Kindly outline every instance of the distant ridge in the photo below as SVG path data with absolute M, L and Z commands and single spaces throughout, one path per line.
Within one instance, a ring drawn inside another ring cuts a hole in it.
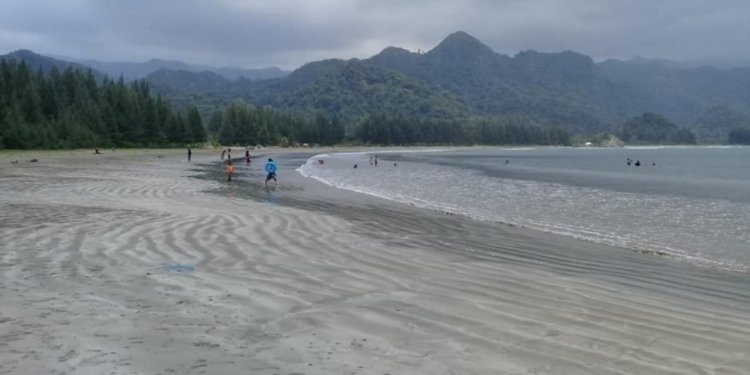
M 74 60 L 80 63 L 94 68 L 105 73 L 110 76 L 119 78 L 121 76 L 128 81 L 145 78 L 147 75 L 160 69 L 165 69 L 190 71 L 191 67 L 183 62 L 157 59 L 152 59 L 147 61 L 138 63 L 128 62 L 103 62 L 95 60 Z
M 69 68 L 76 70 L 80 70 L 84 71 L 91 70 L 95 77 L 100 79 L 104 77 L 104 74 L 88 66 L 72 62 L 57 59 L 35 53 L 29 50 L 21 49 L 9 53 L 5 55 L 0 55 L 0 60 L 15 61 L 24 61 L 27 65 L 33 71 L 40 69 L 45 72 L 49 72 L 53 67 L 62 71 Z
M 124 79 L 129 80 L 141 79 L 145 78 L 150 74 L 162 69 L 191 72 L 200 72 L 209 71 L 217 74 L 228 80 L 233 81 L 242 78 L 251 80 L 268 79 L 283 77 L 289 74 L 289 72 L 276 67 L 272 67 L 255 69 L 249 69 L 234 67 L 217 67 L 205 65 L 192 65 L 179 61 L 169 60 L 153 59 L 142 62 L 106 62 L 90 59 L 86 60 L 74 59 L 70 59 L 81 64 L 93 67 L 95 69 L 114 77 L 123 76 Z
M 750 113 L 750 67 L 719 69 L 707 66 L 693 67 L 656 59 L 609 60 L 597 63 L 591 57 L 574 51 L 548 52 L 525 50 L 512 56 L 496 52 L 467 32 L 459 31 L 449 35 L 429 51 L 416 53 L 391 45 L 368 59 L 332 59 L 310 62 L 289 73 L 273 68 L 266 69 L 267 77 L 254 79 L 235 72 L 200 69 L 175 61 L 151 60 L 141 64 L 164 65 L 145 76 L 152 88 L 182 106 L 201 105 L 205 108 L 224 105 L 238 99 L 260 106 L 271 106 L 297 113 L 313 114 L 322 112 L 353 124 L 374 112 L 403 116 L 457 120 L 481 118 L 564 128 L 572 133 L 588 134 L 611 130 L 629 119 L 647 112 L 657 113 L 680 126 L 690 126 L 699 137 L 699 141 L 725 139 L 728 132 L 737 127 L 746 127 Z M 66 62 L 18 50 L 16 58 L 73 66 Z
M 339 116 L 344 120 L 357 121 L 372 110 L 425 117 L 452 118 L 475 116 L 511 118 L 537 124 L 561 127 L 573 133 L 592 133 L 607 131 L 629 119 L 647 112 L 658 113 L 679 124 L 690 126 L 707 139 L 721 139 L 732 126 L 745 126 L 736 119 L 750 116 L 750 67 L 724 70 L 708 67 L 690 68 L 642 59 L 631 61 L 609 60 L 597 64 L 590 56 L 573 51 L 551 52 L 523 51 L 511 56 L 495 52 L 488 46 L 466 32 L 459 31 L 449 35 L 428 52 L 416 53 L 391 45 L 369 59 L 330 59 L 307 63 L 286 76 L 262 81 L 239 80 L 231 84 L 230 89 L 215 91 L 221 84 L 206 85 L 206 78 L 188 72 L 170 76 L 170 80 L 193 80 L 197 83 L 162 80 L 155 75 L 147 78 L 159 91 L 187 98 L 193 89 L 210 88 L 210 102 L 219 104 L 240 98 L 257 105 L 268 105 L 299 112 L 321 111 Z M 714 127 L 721 122 L 721 131 L 701 130 L 706 127 Z M 718 106 L 726 108 L 724 112 L 713 110 Z
M 217 74 L 209 71 L 197 72 L 190 72 L 182 70 L 174 70 L 162 68 L 150 74 L 149 73 L 147 81 L 154 90 L 162 92 L 200 92 L 209 93 L 226 92 L 231 89 L 231 82 Z

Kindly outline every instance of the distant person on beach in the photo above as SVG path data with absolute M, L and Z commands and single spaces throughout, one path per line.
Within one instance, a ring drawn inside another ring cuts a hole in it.
M 378 166 L 378 156 L 376 156 L 378 155 L 374 156 L 374 166 Z
M 100 149 L 95 149 L 95 154 L 100 154 L 102 153 L 98 150 Z
M 393 164 L 394 167 L 397 167 L 397 163 L 395 161 Z
M 250 154 L 249 150 L 246 150 L 246 155 L 245 153 L 246 160 L 246 164 L 250 164 L 251 162 Z
M 634 165 L 636 166 L 640 166 L 641 164 L 639 160 L 637 161 L 636 161 Z
M 278 182 L 276 177 L 277 165 L 272 158 L 269 158 L 267 162 L 266 162 L 264 166 L 264 170 L 267 172 L 267 176 L 265 181 L 265 185 L 267 185 L 270 180 L 273 179 L 275 183 L 279 183 Z
M 221 156 L 221 160 L 223 161 L 226 153 L 226 150 L 222 150 Z
M 227 160 L 227 163 L 225 167 L 225 173 L 226 173 L 228 177 L 227 182 L 231 182 L 232 175 L 234 171 L 234 167 L 231 160 Z
M 191 161 L 192 152 L 190 147 L 187 151 L 188 161 Z
M 369 164 L 372 166 L 374 164 L 373 160 L 373 156 L 370 156 L 369 159 Z

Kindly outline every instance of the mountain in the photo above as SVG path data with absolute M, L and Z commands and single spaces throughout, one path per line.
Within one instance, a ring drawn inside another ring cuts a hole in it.
M 750 129 L 750 116 L 726 106 L 717 106 L 708 109 L 698 117 L 692 125 L 696 132 L 699 138 L 706 142 L 721 143 L 726 141 L 731 131 L 742 128 L 746 129 Z
M 426 54 L 434 60 L 440 60 L 446 62 L 459 62 L 469 65 L 484 65 L 497 57 L 497 53 L 474 37 L 463 31 L 458 31 L 449 35 L 435 47 Z
M 218 68 L 208 69 L 229 80 L 236 80 L 242 78 L 250 80 L 260 80 L 278 78 L 286 76 L 290 73 L 277 67 L 273 67 L 254 69 L 250 69 L 231 67 L 220 67 Z
M 404 74 L 432 84 L 442 89 L 453 93 L 475 113 L 483 115 L 517 115 L 532 119 L 537 122 L 562 126 L 577 132 L 588 131 L 603 126 L 601 121 L 587 108 L 588 102 L 586 94 L 591 91 L 594 61 L 590 58 L 573 52 L 548 54 L 525 50 L 514 57 L 498 54 L 475 38 L 464 32 L 457 32 L 450 35 L 434 48 L 425 54 L 413 54 L 390 47 L 369 59 L 368 63 L 387 69 L 398 71 Z
M 326 111 L 352 121 L 363 118 L 368 112 L 380 110 L 425 117 L 477 116 L 522 118 L 537 124 L 559 126 L 575 133 L 594 133 L 613 129 L 629 119 L 647 112 L 657 113 L 680 125 L 704 128 L 696 133 L 707 141 L 717 141 L 750 113 L 750 68 L 718 69 L 710 67 L 692 67 L 662 60 L 636 59 L 626 61 L 612 60 L 596 63 L 591 57 L 572 51 L 546 53 L 529 50 L 511 56 L 497 53 L 470 34 L 460 31 L 451 34 L 427 53 L 414 53 L 398 47 L 388 47 L 367 60 L 325 60 L 306 64 L 285 77 L 254 81 L 241 79 L 231 84 L 229 89 L 216 91 L 220 84 L 201 94 L 210 94 L 211 103 L 220 104 L 238 98 L 260 105 L 270 105 L 301 112 Z M 168 85 L 153 85 L 166 94 L 169 87 L 175 90 L 188 90 L 184 83 L 175 82 Z M 717 107 L 730 109 L 735 115 L 717 112 L 706 113 Z M 721 130 L 711 131 L 711 126 L 722 123 Z M 193 75 L 183 74 L 180 79 L 190 80 Z M 149 82 L 157 82 L 157 76 L 149 76 Z M 196 101 L 203 100 L 198 91 Z
M 450 35 L 432 50 L 424 54 L 416 54 L 390 46 L 368 60 L 371 64 L 397 71 L 435 85 L 456 95 L 476 113 L 484 115 L 514 114 L 530 118 L 542 123 L 559 125 L 575 132 L 590 132 L 606 129 L 645 112 L 656 112 L 680 123 L 688 125 L 710 108 L 725 105 L 747 115 L 750 111 L 750 68 L 725 70 L 709 67 L 688 67 L 663 60 L 636 59 L 629 61 L 610 60 L 596 64 L 591 57 L 571 51 L 543 53 L 530 50 L 521 52 L 512 57 L 496 53 L 476 39 L 462 31 Z
M 201 72 L 209 71 L 217 74 L 228 80 L 233 81 L 242 78 L 253 80 L 277 78 L 285 76 L 290 73 L 275 67 L 255 69 L 248 69 L 236 67 L 217 67 L 206 65 L 192 65 L 177 61 L 154 59 L 143 62 L 104 62 L 90 59 L 84 60 L 65 58 L 84 65 L 89 66 L 110 76 L 116 78 L 121 76 L 126 80 L 142 79 L 150 74 L 162 69 L 200 73 Z
M 650 105 L 672 118 L 682 122 L 688 122 L 709 108 L 722 105 L 736 108 L 748 114 L 750 99 L 750 68 L 737 68 L 729 70 L 724 70 L 706 66 L 697 68 L 683 69 L 671 69 L 658 64 L 642 64 L 638 65 L 609 61 L 599 65 L 597 74 L 602 78 L 619 85 L 628 85 L 636 88 L 650 96 Z
M 183 62 L 153 59 L 143 62 L 103 62 L 89 59 L 87 60 L 75 60 L 84 65 L 86 65 L 105 73 L 111 77 L 117 78 L 121 76 L 128 81 L 137 79 L 141 79 L 153 72 L 163 69 L 193 71 L 191 67 Z
M 522 51 L 512 56 L 498 53 L 469 34 L 460 31 L 451 34 L 427 53 L 415 53 L 399 47 L 388 47 L 370 58 L 345 60 L 334 59 L 311 62 L 289 73 L 276 68 L 253 70 L 193 66 L 175 61 L 153 60 L 142 63 L 89 63 L 111 74 L 114 70 L 130 77 L 148 73 L 145 77 L 155 92 L 165 95 L 179 106 L 198 105 L 207 112 L 238 99 L 260 106 L 268 105 L 299 113 L 325 112 L 353 124 L 373 112 L 386 112 L 393 115 L 456 120 L 506 118 L 521 119 L 528 123 L 562 127 L 573 133 L 594 133 L 611 130 L 628 120 L 647 112 L 659 114 L 679 126 L 690 126 L 702 141 L 718 142 L 736 127 L 743 127 L 750 116 L 750 67 L 722 69 L 652 59 L 610 60 L 597 63 L 591 57 L 572 51 L 554 52 Z M 40 56 L 26 51 L 18 51 L 14 54 L 47 70 L 50 66 L 85 68 L 81 65 Z
M 53 67 L 61 71 L 71 68 L 71 69 L 84 71 L 91 70 L 94 75 L 97 79 L 102 79 L 105 75 L 96 70 L 84 65 L 62 60 L 59 60 L 51 57 L 40 55 L 29 50 L 25 50 L 21 49 L 4 55 L 0 55 L 0 60 L 15 61 L 24 61 L 29 68 L 33 71 L 40 69 L 46 73 L 50 71 Z
M 468 110 L 454 95 L 418 80 L 393 71 L 383 69 L 359 60 L 354 59 L 349 61 L 333 60 L 309 64 L 300 68 L 285 79 L 280 79 L 272 83 L 261 81 L 249 98 L 255 103 L 304 112 L 312 112 L 321 111 L 334 114 L 351 122 L 369 113 L 383 113 L 398 114 L 410 117 L 425 117 L 454 118 L 468 116 Z
M 470 112 L 454 95 L 394 71 L 386 70 L 355 59 L 345 60 L 332 59 L 305 64 L 287 77 L 267 80 L 252 80 L 242 79 L 230 81 L 210 72 L 196 73 L 163 69 L 149 75 L 146 79 L 153 90 L 170 98 L 180 106 L 188 106 L 207 102 L 215 104 L 228 103 L 236 99 L 241 99 L 259 106 L 271 106 L 299 113 L 329 113 L 352 124 L 369 113 L 394 113 L 412 117 L 423 117 L 458 118 L 467 116 Z
M 171 92 L 184 92 L 188 93 L 192 92 L 209 93 L 226 92 L 231 90 L 232 85 L 230 81 L 215 73 L 210 71 L 196 72 L 190 72 L 182 70 L 173 70 L 162 68 L 150 74 L 147 80 L 151 88 L 158 92 L 168 93 Z

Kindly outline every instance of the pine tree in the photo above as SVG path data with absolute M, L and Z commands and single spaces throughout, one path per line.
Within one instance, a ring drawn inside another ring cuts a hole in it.
M 223 112 L 220 110 L 215 110 L 212 114 L 208 124 L 208 131 L 212 138 L 217 138 L 222 125 L 223 117 Z
M 195 143 L 200 142 L 206 142 L 206 133 L 200 113 L 196 107 L 192 107 L 188 112 L 188 122 L 192 137 L 191 141 Z

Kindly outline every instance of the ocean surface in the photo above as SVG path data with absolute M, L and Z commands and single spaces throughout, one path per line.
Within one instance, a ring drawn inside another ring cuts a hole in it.
M 337 153 L 316 155 L 296 170 L 303 175 L 333 186 L 421 207 L 465 215 L 475 219 L 501 222 L 607 244 L 651 254 L 657 254 L 707 267 L 750 273 L 750 147 L 644 147 L 611 149 L 591 148 L 484 148 L 389 151 L 365 153 Z M 378 159 L 378 166 L 371 165 L 371 156 Z

